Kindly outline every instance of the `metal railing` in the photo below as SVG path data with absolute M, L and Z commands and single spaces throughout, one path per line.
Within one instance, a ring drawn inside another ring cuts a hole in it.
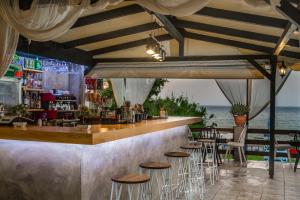
M 245 143 L 248 147 L 251 146 L 255 146 L 259 147 L 268 146 L 270 142 L 266 139 L 246 139 Z M 300 130 L 276 130 L 275 133 L 277 135 L 285 135 L 290 137 L 291 138 L 296 134 L 300 134 Z M 264 134 L 268 134 L 270 130 L 266 129 L 255 129 L 249 128 L 247 131 L 248 137 L 252 135 L 252 134 L 256 134 L 264 136 Z M 256 150 L 252 151 L 247 150 L 250 148 L 247 148 L 246 154 L 249 155 L 268 156 L 270 152 L 266 151 L 258 151 Z M 228 133 L 233 133 L 233 128 L 216 128 L 219 132 Z M 288 140 L 277 140 L 278 145 L 279 144 L 293 144 L 294 143 Z M 208 130 L 210 128 L 191 128 L 192 132 L 200 132 L 204 130 Z M 278 152 L 276 157 L 287 157 L 287 153 Z M 224 144 L 229 140 L 227 139 L 220 139 L 220 144 L 224 143 Z M 225 150 L 221 150 L 222 153 L 225 153 Z

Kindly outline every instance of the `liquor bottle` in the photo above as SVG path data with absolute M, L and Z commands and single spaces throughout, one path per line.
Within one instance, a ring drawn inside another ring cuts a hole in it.
M 41 70 L 42 67 L 41 64 L 40 60 L 39 60 L 37 56 L 36 59 L 34 61 L 34 68 L 37 70 Z

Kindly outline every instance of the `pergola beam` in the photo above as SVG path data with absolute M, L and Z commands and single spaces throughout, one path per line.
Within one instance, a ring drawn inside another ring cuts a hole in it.
M 280 55 L 280 53 L 284 48 L 289 41 L 291 36 L 296 29 L 297 29 L 296 26 L 289 22 L 286 27 L 284 31 L 278 41 L 273 51 L 273 55 Z
M 145 12 L 145 10 L 138 5 L 134 4 L 132 5 L 126 6 L 108 11 L 95 14 L 92 15 L 79 18 L 76 23 L 71 27 L 74 28 L 75 28 L 88 25 L 105 21 L 120 17 L 122 17 L 139 13 Z
M 184 42 L 184 38 L 182 34 L 175 26 L 167 16 L 154 12 L 152 14 L 162 23 L 163 27 L 168 33 L 170 35 L 180 43 L 182 43 Z
M 248 39 L 255 40 L 263 42 L 276 43 L 279 41 L 280 37 L 259 33 L 249 31 L 241 30 L 225 27 L 202 23 L 183 20 L 177 20 L 175 25 L 178 27 L 183 28 L 187 28 L 197 30 L 210 32 L 220 34 Z M 299 43 L 298 40 L 292 39 L 286 43 L 289 45 L 295 47 L 299 47 Z
M 291 36 L 297 28 L 297 26 L 291 22 L 289 22 L 285 28 L 285 29 L 277 43 L 274 49 L 273 54 L 274 55 L 279 55 L 282 50 L 286 45 L 290 39 Z M 277 6 L 277 10 L 285 16 L 285 14 L 283 14 L 283 12 L 280 7 L 278 8 Z M 298 1 L 297 8 L 299 11 L 299 3 Z
M 270 80 L 271 80 L 271 76 L 270 73 L 267 72 L 260 64 L 255 61 L 255 59 L 251 58 L 247 58 L 248 62 L 250 63 L 259 71 L 267 78 Z
M 232 20 L 236 21 L 249 23 L 259 25 L 272 27 L 284 29 L 285 28 L 288 22 L 287 20 L 276 18 L 251 14 L 234 11 L 220 9 L 218 8 L 217 8 L 206 7 L 195 13 L 196 15 L 207 16 L 217 18 Z
M 281 5 L 277 7 L 277 10 L 284 16 L 292 23 L 296 26 L 299 27 L 300 27 L 300 12 L 297 8 L 287 1 L 285 0 L 281 0 L 280 4 Z
M 252 50 L 266 53 L 271 54 L 273 50 L 272 48 L 243 42 L 232 40 L 222 38 L 200 34 L 193 33 L 189 32 L 185 32 L 184 35 L 186 37 L 192 39 L 209 42 L 219 44 L 235 47 L 240 48 Z M 300 53 L 289 51 L 282 51 L 280 55 L 283 56 L 293 58 L 300 59 Z
M 99 49 L 89 51 L 92 55 L 96 55 L 108 53 L 116 51 L 123 50 L 127 49 L 144 45 L 146 45 L 149 40 L 150 39 L 147 38 L 139 40 L 129 42 L 116 45 L 112 46 L 106 47 Z M 168 34 L 164 34 L 166 35 L 162 35 L 156 36 L 156 38 L 157 40 L 162 41 L 171 40 L 172 38 L 173 37 Z
M 166 57 L 165 61 L 214 61 L 221 61 L 240 60 L 246 60 L 250 59 L 263 60 L 268 60 L 270 59 L 270 55 L 219 55 L 215 56 L 193 56 L 173 57 Z M 136 58 L 110 58 L 94 59 L 94 63 L 102 63 L 121 62 L 153 62 L 153 58 L 149 57 L 138 57 Z
M 149 23 L 135 26 L 118 30 L 104 33 L 83 38 L 62 43 L 65 45 L 69 47 L 74 47 L 78 46 L 92 43 L 99 42 L 106 40 L 112 39 L 129 35 L 140 33 L 152 30 L 160 27 L 159 26 L 158 24 L 153 22 L 154 23 Z

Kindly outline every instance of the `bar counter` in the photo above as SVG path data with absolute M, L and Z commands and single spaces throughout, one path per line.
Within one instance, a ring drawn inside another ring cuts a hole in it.
M 0 127 L 0 139 L 25 140 L 33 141 L 52 142 L 66 143 L 79 144 L 87 144 L 91 145 L 103 143 L 125 138 L 136 136 L 147 133 L 153 132 L 184 125 L 191 124 L 195 123 L 200 121 L 200 118 L 194 117 L 169 117 L 168 119 L 164 119 L 144 120 L 140 122 L 132 124 L 125 124 L 105 125 L 101 124 L 97 125 L 92 125 L 90 130 L 84 130 L 74 127 L 64 127 L 46 126 L 42 127 L 34 126 L 30 126 L 26 128 Z
M 201 119 L 192 117 L 169 117 L 168 119 L 154 120 L 150 120 L 135 124 L 109 125 L 97 125 L 92 127 L 90 131 L 83 131 L 76 128 L 40 127 L 29 127 L 23 130 L 11 128 L 0 128 L 0 192 L 0 199 L 39 200 L 43 199 L 54 200 L 104 200 L 109 199 L 111 184 L 111 177 L 130 172 L 139 172 L 139 164 L 143 162 L 156 161 L 165 161 L 164 152 L 178 150 L 180 146 L 186 142 L 189 124 L 198 122 Z

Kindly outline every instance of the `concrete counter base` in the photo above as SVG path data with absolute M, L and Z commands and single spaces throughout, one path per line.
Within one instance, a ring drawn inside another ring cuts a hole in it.
M 188 126 L 180 126 L 172 128 L 128 138 L 118 140 L 95 145 L 65 144 L 56 143 L 6 140 L 0 140 L 0 199 L 11 200 L 13 199 L 24 200 L 100 200 L 109 199 L 111 184 L 111 177 L 120 174 L 138 171 L 138 166 L 141 162 L 165 160 L 164 156 L 164 152 L 179 149 L 180 145 L 186 142 Z

